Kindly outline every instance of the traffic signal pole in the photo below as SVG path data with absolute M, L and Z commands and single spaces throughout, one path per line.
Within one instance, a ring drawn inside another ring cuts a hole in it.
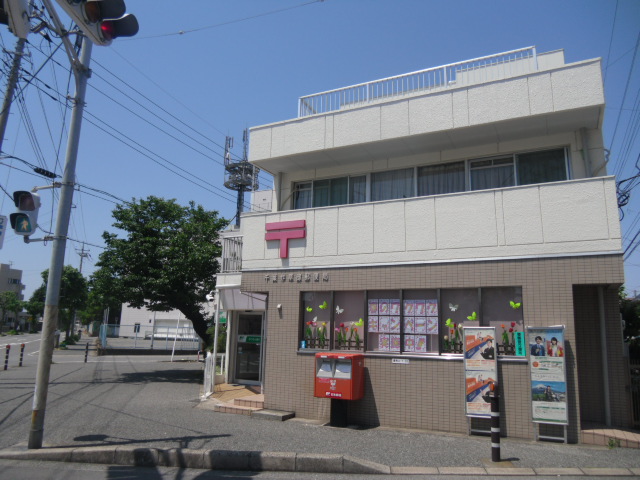
M 16 48 L 8 81 L 7 89 L 5 95 L 0 116 L 0 152 L 2 151 L 2 147 L 10 110 L 15 88 L 17 84 L 19 70 L 24 50 L 26 39 L 19 38 L 16 44 Z
M 28 449 L 38 449 L 42 447 L 46 404 L 52 358 L 54 346 L 54 333 L 57 327 L 58 315 L 59 294 L 65 255 L 66 243 L 73 197 L 75 177 L 75 171 L 87 83 L 90 73 L 89 67 L 92 47 L 92 42 L 84 36 L 79 63 L 72 63 L 76 79 L 76 91 L 72 113 L 68 139 L 64 171 L 62 179 L 56 226 L 52 243 L 52 253 L 47 285 L 40 350 L 39 354 L 30 430 L 28 444 Z

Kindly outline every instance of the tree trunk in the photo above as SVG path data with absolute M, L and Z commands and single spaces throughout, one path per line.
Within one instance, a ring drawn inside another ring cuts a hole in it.
M 191 321 L 194 329 L 198 336 L 203 340 L 205 347 L 206 347 L 212 344 L 212 337 L 206 332 L 209 326 L 205 317 L 198 307 L 184 305 L 178 309 L 187 319 Z

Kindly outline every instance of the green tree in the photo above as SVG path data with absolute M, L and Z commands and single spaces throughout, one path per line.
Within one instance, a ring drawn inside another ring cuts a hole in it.
M 37 321 L 38 317 L 43 316 L 44 311 L 44 307 L 45 289 L 41 286 L 33 292 L 31 297 L 29 301 L 25 302 L 25 309 L 29 315 L 30 331 L 36 331 L 35 325 Z
M 119 204 L 113 212 L 114 226 L 126 234 L 125 238 L 120 238 L 115 234 L 105 232 L 103 236 L 106 246 L 97 263 L 104 284 L 95 283 L 103 293 L 106 285 L 110 286 L 109 294 L 136 308 L 146 307 L 152 311 L 163 311 L 178 310 L 191 321 L 197 334 L 208 344 L 211 340 L 207 333 L 208 319 L 203 306 L 206 302 L 206 295 L 215 288 L 215 275 L 218 271 L 217 259 L 222 254 L 218 238 L 219 232 L 228 224 L 227 220 L 218 217 L 218 211 L 208 211 L 191 201 L 188 206 L 181 206 L 176 201 L 151 196 L 124 206 Z
M 79 314 L 83 324 L 87 325 L 93 321 L 102 321 L 106 309 L 109 313 L 109 319 L 113 318 L 117 319 L 120 318 L 121 307 L 123 300 L 116 296 L 115 280 L 106 269 L 98 269 L 92 275 L 89 280 L 89 292 L 86 307 Z
M 22 302 L 19 297 L 15 292 L 11 291 L 4 291 L 0 293 L 0 321 L 5 324 L 7 312 L 13 312 L 15 315 L 15 320 L 17 321 L 19 312 L 22 311 Z
M 73 319 L 76 311 L 82 310 L 86 305 L 88 293 L 88 285 L 86 280 L 82 274 L 74 267 L 68 265 L 63 268 L 61 280 L 58 307 L 58 327 L 66 331 L 65 339 L 69 337 Z M 41 302 L 44 307 L 49 273 L 48 269 L 42 272 L 43 283 L 33 294 L 30 301 L 35 303 Z

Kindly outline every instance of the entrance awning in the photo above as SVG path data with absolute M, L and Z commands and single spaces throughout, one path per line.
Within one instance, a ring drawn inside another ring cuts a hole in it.
M 246 292 L 242 292 L 237 288 L 230 288 L 226 289 L 220 289 L 221 310 L 266 310 L 266 301 L 267 295 L 258 293 Z

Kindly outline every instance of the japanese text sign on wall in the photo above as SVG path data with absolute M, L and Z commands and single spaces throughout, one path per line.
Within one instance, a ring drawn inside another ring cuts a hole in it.
M 306 220 L 293 220 L 295 221 L 290 221 L 267 223 L 265 226 L 267 232 L 265 236 L 265 241 L 280 240 L 280 258 L 288 258 L 289 254 L 289 240 L 294 239 L 301 239 L 306 237 Z

